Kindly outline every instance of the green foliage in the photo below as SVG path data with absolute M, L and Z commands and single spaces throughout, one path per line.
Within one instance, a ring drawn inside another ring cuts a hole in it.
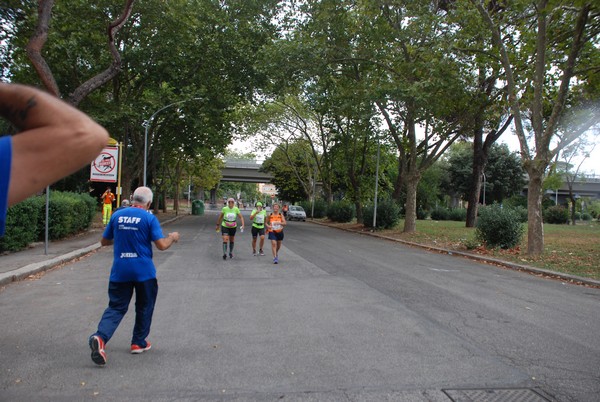
M 37 226 L 41 216 L 40 208 L 43 203 L 43 197 L 32 197 L 8 208 L 6 219 L 6 231 L 4 237 L 0 238 L 0 251 L 19 251 L 38 239 Z
M 569 212 L 566 207 L 560 206 L 552 206 L 543 210 L 543 216 L 544 222 L 552 224 L 564 224 L 568 223 L 569 217 Z
M 476 235 L 477 239 L 485 243 L 486 247 L 508 249 L 517 246 L 520 242 L 525 231 L 525 227 L 520 220 L 520 214 L 511 208 L 503 208 L 497 204 L 481 208 L 476 227 Z
M 453 221 L 466 221 L 466 218 L 467 210 L 463 208 L 453 208 L 455 209 L 450 209 L 448 212 L 448 220 Z
M 314 218 L 318 219 L 323 218 L 327 215 L 327 210 L 328 206 L 325 200 L 317 198 L 314 203 L 314 216 L 311 217 L 311 215 L 313 208 L 312 202 L 304 200 L 299 202 L 298 205 L 302 206 L 306 213 L 308 218 Z
M 327 213 L 327 217 L 333 221 L 338 222 L 350 222 L 355 216 L 355 208 L 353 204 L 348 201 L 337 201 L 328 206 Z
M 52 191 L 50 194 L 49 209 L 49 238 L 52 240 L 60 239 L 79 232 L 86 229 L 91 225 L 96 209 L 96 201 L 88 194 L 80 194 L 65 192 Z M 44 233 L 44 221 L 40 219 L 38 227 L 38 233 Z M 44 203 L 43 208 L 46 208 Z
M 289 144 L 281 144 L 274 150 L 272 154 L 262 165 L 261 170 L 271 173 L 273 176 L 272 183 L 277 187 L 279 198 L 295 202 L 307 199 L 309 194 L 306 189 L 311 188 L 311 183 L 310 179 L 314 173 L 314 163 L 311 158 L 312 153 L 308 141 L 300 140 Z
M 581 215 L 581 219 L 584 221 L 591 221 L 592 217 L 590 214 L 586 213 L 582 213 Z
M 503 205 L 507 207 L 511 207 L 513 208 L 518 207 L 522 207 L 526 209 L 527 209 L 527 197 L 523 195 L 519 194 L 517 194 L 510 197 L 503 202 Z
M 398 223 L 400 219 L 400 207 L 394 200 L 386 198 L 378 202 L 377 209 L 376 226 L 380 229 L 389 229 L 395 227 Z M 364 225 L 366 227 L 373 227 L 373 216 L 374 206 L 370 205 L 363 209 Z
M 443 221 L 448 220 L 449 216 L 449 212 L 447 208 L 441 207 L 437 207 L 432 210 L 430 215 L 432 220 L 441 221 Z
M 587 210 L 593 218 L 597 218 L 600 217 L 600 200 L 592 200 L 587 206 Z
M 507 198 L 519 193 L 522 189 L 525 182 L 523 178 L 523 170 L 518 153 L 510 152 L 506 144 L 494 145 L 490 149 L 488 162 L 484 172 L 486 176 L 485 188 L 486 198 L 486 203 L 502 202 Z M 456 192 L 464 199 L 468 199 L 469 191 L 471 187 L 472 175 L 473 153 L 472 147 L 462 143 L 452 147 L 448 158 L 449 179 L 446 190 L 450 194 Z
M 512 207 L 505 205 L 505 207 L 513 209 L 514 211 L 518 213 L 520 222 L 524 223 L 528 221 L 528 212 L 527 208 L 519 205 Z
M 48 221 L 49 231 L 49 238 L 54 241 L 79 232 L 89 228 L 96 214 L 97 201 L 88 194 L 80 194 L 65 192 L 51 191 L 49 203 L 49 217 Z M 4 237 L 0 240 L 0 251 L 16 251 L 24 248 L 32 242 L 42 239 L 45 231 L 45 219 L 46 195 L 30 198 L 9 208 L 7 212 L 6 232 Z

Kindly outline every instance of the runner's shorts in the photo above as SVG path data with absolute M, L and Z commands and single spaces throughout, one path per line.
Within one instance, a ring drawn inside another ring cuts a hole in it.
M 221 231 L 222 235 L 227 235 L 233 237 L 234 237 L 236 233 L 237 227 L 230 228 L 223 226 L 221 226 Z
M 257 228 L 253 226 L 252 225 L 251 231 L 252 237 L 255 238 L 259 235 L 262 236 L 264 236 L 265 232 L 265 228 Z
M 284 239 L 284 233 L 283 231 L 279 232 L 276 232 L 270 231 L 268 235 L 268 239 L 272 240 L 281 241 Z

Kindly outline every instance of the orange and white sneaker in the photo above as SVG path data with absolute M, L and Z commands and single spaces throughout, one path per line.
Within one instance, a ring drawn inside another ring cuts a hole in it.
M 151 349 L 151 343 L 147 341 L 145 342 L 147 343 L 146 347 L 142 347 L 138 345 L 134 344 L 131 345 L 131 348 L 130 353 L 133 354 L 138 354 L 142 353 Z
M 92 351 L 91 356 L 92 361 L 98 365 L 105 365 L 107 360 L 106 355 L 104 348 L 105 348 L 105 343 L 101 337 L 96 335 L 92 335 L 89 339 L 89 345 Z

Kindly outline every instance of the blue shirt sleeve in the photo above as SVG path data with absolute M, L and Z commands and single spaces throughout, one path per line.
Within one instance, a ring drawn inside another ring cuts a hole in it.
M 12 136 L 4 136 L 0 138 L 0 236 L 3 236 L 5 232 L 6 215 L 8 206 L 8 192 L 11 172 L 12 152 Z

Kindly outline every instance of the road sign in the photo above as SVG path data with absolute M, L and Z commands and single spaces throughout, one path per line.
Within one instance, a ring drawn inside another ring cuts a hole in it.
M 106 146 L 91 164 L 90 180 L 98 182 L 111 182 L 113 183 L 117 182 L 118 174 L 117 164 L 118 158 L 118 146 Z

